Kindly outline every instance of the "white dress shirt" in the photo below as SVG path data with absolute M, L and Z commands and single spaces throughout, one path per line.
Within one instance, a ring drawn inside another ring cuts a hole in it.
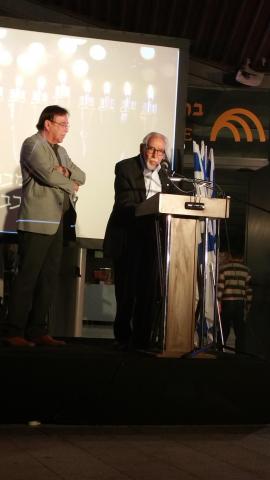
M 162 189 L 160 178 L 158 173 L 161 168 L 159 164 L 156 169 L 152 171 L 145 167 L 144 168 L 143 172 L 146 191 L 146 199 L 150 198 L 151 197 L 157 193 L 161 193 Z

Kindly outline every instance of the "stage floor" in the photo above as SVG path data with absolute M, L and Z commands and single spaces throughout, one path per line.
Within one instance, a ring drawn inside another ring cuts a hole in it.
M 4 480 L 164 480 L 226 480 L 230 479 L 245 480 L 269 480 L 270 462 L 269 450 L 270 444 L 270 427 L 241 425 L 227 426 L 115 426 L 58 426 L 52 425 L 35 427 L 6 425 L 0 427 L 0 478 Z
M 191 358 L 161 358 L 141 352 L 121 352 L 116 349 L 112 339 L 68 338 L 66 346 L 55 348 L 50 347 L 16 348 L 0 346 L 0 364 L 1 396 L 0 423 L 27 423 L 31 421 L 39 421 L 43 424 L 110 425 L 166 425 L 205 424 L 265 424 L 270 422 L 270 394 L 269 381 L 270 365 L 269 361 L 246 355 L 236 355 L 229 353 L 213 355 L 208 358 L 195 357 Z

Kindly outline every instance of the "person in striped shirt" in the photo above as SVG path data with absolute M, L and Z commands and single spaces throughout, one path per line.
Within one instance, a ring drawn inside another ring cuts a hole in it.
M 236 352 L 244 352 L 246 339 L 246 318 L 251 306 L 252 297 L 251 276 L 250 269 L 244 264 L 243 257 L 232 252 L 227 258 L 224 264 L 220 265 L 218 283 L 218 299 L 221 318 L 221 322 L 223 333 L 223 338 L 225 346 L 232 326 L 235 334 L 235 346 Z

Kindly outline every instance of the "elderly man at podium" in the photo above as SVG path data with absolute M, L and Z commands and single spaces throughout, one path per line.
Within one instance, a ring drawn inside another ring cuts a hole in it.
M 139 218 L 135 216 L 135 208 L 142 202 L 159 192 L 169 192 L 171 188 L 166 170 L 162 168 L 162 161 L 167 163 L 166 151 L 168 144 L 167 138 L 162 133 L 150 132 L 142 141 L 139 155 L 118 162 L 115 167 L 115 202 L 107 226 L 104 242 L 104 253 L 111 258 L 113 262 L 116 304 L 117 308 L 114 324 L 114 333 L 117 343 L 121 349 L 126 349 L 131 345 L 136 348 L 143 349 L 148 348 L 154 318 L 157 313 L 158 281 L 157 254 L 154 219 L 150 217 Z

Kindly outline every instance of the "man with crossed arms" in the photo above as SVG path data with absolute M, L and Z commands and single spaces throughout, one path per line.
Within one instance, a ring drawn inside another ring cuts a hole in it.
M 22 203 L 17 221 L 19 262 L 18 271 L 10 297 L 6 330 L 4 340 L 5 344 L 16 347 L 41 345 L 52 346 L 59 346 L 66 343 L 52 338 L 48 333 L 48 324 L 47 319 L 50 305 L 54 303 L 63 245 L 63 241 L 75 240 L 75 225 L 76 217 L 74 200 L 79 188 L 85 181 L 85 173 L 71 161 L 65 149 L 59 145 L 64 139 L 69 127 L 69 114 L 67 110 L 57 105 L 46 106 L 41 114 L 37 126 L 38 132 L 24 141 L 22 146 L 20 160 L 23 181 L 22 190 Z

